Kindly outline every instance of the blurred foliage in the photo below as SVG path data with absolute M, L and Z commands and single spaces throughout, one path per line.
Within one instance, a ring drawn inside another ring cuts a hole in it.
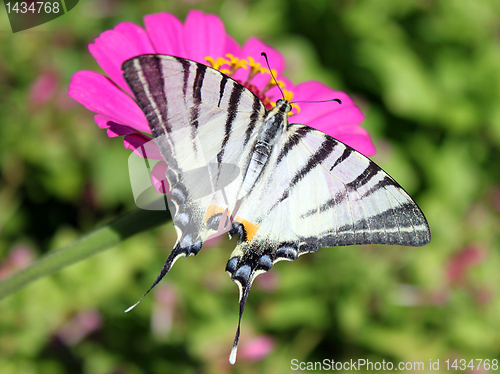
M 128 181 L 127 152 L 118 139 L 110 139 L 93 123 L 93 115 L 65 95 L 71 75 L 78 70 L 101 71 L 85 47 L 102 32 L 125 20 L 141 24 L 143 15 L 168 10 L 183 19 L 191 7 L 220 15 L 228 31 L 241 43 L 254 34 L 282 52 L 287 60 L 287 76 L 296 82 L 315 78 L 353 95 L 367 117 L 364 125 L 371 133 L 379 153 L 373 158 L 416 199 L 429 220 L 433 237 L 430 245 L 420 248 L 373 246 L 324 249 L 290 263 L 278 263 L 272 271 L 256 279 L 243 319 L 240 355 L 234 368 L 227 361 L 237 321 L 237 290 L 223 270 L 234 243 L 224 240 L 204 250 L 195 258 L 181 259 L 161 285 L 130 314 L 122 313 L 151 285 L 176 238 L 171 224 L 137 235 L 114 248 L 43 279 L 0 302 L 0 366 L 2 374 L 35 373 L 214 373 L 290 372 L 291 359 L 306 361 L 366 359 L 391 363 L 440 360 L 442 371 L 445 359 L 500 359 L 500 104 L 500 3 L 496 0 L 354 0 L 158 1 L 82 0 L 69 14 L 34 29 L 12 34 L 4 11 L 0 15 L 0 277 L 4 277 L 50 251 L 61 247 L 103 223 L 135 208 Z M 268 357 L 256 362 L 244 357 L 245 344 L 263 336 L 272 342 Z

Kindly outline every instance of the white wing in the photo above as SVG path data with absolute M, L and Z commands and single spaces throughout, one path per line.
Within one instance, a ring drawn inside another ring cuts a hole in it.
M 241 171 L 252 150 L 252 144 L 262 123 L 266 111 L 261 101 L 245 87 L 223 74 L 205 65 L 177 57 L 157 55 L 144 55 L 127 60 L 123 65 L 124 77 L 131 88 L 141 109 L 145 114 L 155 139 L 168 166 L 166 175 L 170 188 L 169 206 L 178 235 L 177 242 L 152 288 L 160 281 L 179 257 L 197 254 L 205 240 L 220 228 L 219 223 L 224 214 L 235 206 L 237 193 L 243 177 Z
M 383 170 L 357 151 L 321 132 L 303 125 L 292 124 L 274 151 L 259 185 L 255 187 L 240 208 L 233 232 L 240 233 L 237 247 L 232 253 L 226 269 L 240 288 L 240 319 L 252 283 L 257 275 L 270 269 L 276 261 L 287 260 L 292 261 L 302 254 L 316 251 L 321 247 L 374 243 L 419 246 L 430 242 L 430 232 L 425 217 L 409 195 Z M 239 326 L 232 357 L 236 354 Z

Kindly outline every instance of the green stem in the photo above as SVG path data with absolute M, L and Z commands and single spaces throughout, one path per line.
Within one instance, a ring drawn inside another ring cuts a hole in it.
M 53 273 L 60 269 L 96 254 L 119 243 L 129 237 L 152 228 L 166 222 L 171 217 L 166 211 L 151 211 L 138 209 L 104 226 L 93 231 L 59 250 L 50 253 L 44 256 L 27 268 L 20 271 L 5 279 L 0 282 L 0 299 L 5 297 L 20 289 L 39 278 Z

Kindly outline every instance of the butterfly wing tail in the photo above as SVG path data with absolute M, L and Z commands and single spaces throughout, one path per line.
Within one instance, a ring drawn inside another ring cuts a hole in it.
M 201 240 L 192 245 L 187 247 L 181 247 L 180 242 L 176 245 L 169 255 L 158 276 L 152 285 L 145 293 L 137 303 L 128 308 L 125 312 L 127 313 L 138 305 L 144 298 L 161 280 L 170 270 L 176 261 L 181 257 L 186 257 L 190 255 L 196 255 L 201 248 L 202 244 Z

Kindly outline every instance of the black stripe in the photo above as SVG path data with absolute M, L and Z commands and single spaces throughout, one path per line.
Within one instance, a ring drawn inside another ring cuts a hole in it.
M 381 244 L 393 244 L 417 246 L 423 245 L 429 242 L 430 238 L 430 234 L 427 223 L 417 206 L 408 202 L 370 217 L 369 216 L 368 221 L 364 219 L 357 220 L 354 224 L 352 223 L 339 227 L 335 232 L 331 230 L 324 231 L 313 237 L 305 240 L 319 239 L 319 243 L 321 247 L 343 245 L 376 243 Z M 399 228 L 408 228 L 413 227 L 413 232 L 396 231 L 392 232 L 385 230 Z M 370 230 L 362 234 L 358 232 L 366 229 Z
M 220 107 L 221 101 L 223 97 L 225 89 L 226 83 L 227 85 L 228 78 L 226 75 L 222 75 L 222 79 L 220 83 L 220 86 L 219 90 L 220 90 L 219 96 L 218 107 Z
M 309 158 L 307 162 L 294 176 L 280 199 L 273 205 L 269 211 L 273 209 L 281 202 L 287 198 L 292 188 L 312 170 L 323 161 L 330 156 L 335 148 L 336 144 L 335 140 L 326 138 L 325 140 L 315 153 Z
M 230 137 L 231 132 L 233 123 L 237 115 L 237 110 L 241 97 L 243 90 L 243 86 L 235 83 L 231 92 L 231 95 L 229 100 L 228 113 L 225 125 L 225 134 L 224 138 L 222 142 L 220 151 L 217 156 L 217 161 L 221 164 L 225 149 L 225 148 Z
M 324 203 L 320 205 L 319 209 L 317 208 L 311 209 L 299 217 L 301 218 L 306 218 L 318 212 L 323 212 L 343 202 L 348 195 L 347 191 L 346 193 L 337 193 L 333 198 L 329 199 Z M 354 190 L 360 187 L 368 182 L 380 169 L 374 165 L 376 164 L 371 163 L 370 164 L 367 169 L 354 180 L 345 186 L 349 189 Z M 361 196 L 361 200 L 362 199 L 387 185 L 395 185 L 399 187 L 390 177 L 386 176 L 368 191 Z
M 276 164 L 279 164 L 281 161 L 288 153 L 290 151 L 299 143 L 299 141 L 307 135 L 307 133 L 311 132 L 313 129 L 307 126 L 302 126 L 297 129 L 295 133 L 291 135 L 283 147 L 280 153 L 277 158 Z
M 330 156 L 333 151 L 335 147 L 335 142 L 327 138 L 318 149 L 315 154 L 311 156 L 305 166 L 298 172 L 296 174 L 290 183 L 289 188 L 293 187 L 296 184 L 312 170 L 316 166 Z
M 346 159 L 351 154 L 352 150 L 346 147 L 343 152 L 341 156 L 338 158 L 330 169 L 331 172 L 337 165 L 338 165 Z
M 374 164 L 370 162 L 370 163 L 364 171 L 354 180 L 348 183 L 346 186 L 351 189 L 356 189 L 361 187 L 367 183 L 377 174 L 379 170 L 378 168 L 374 166 Z
M 250 122 L 246 131 L 245 136 L 244 147 L 248 144 L 250 137 L 255 127 L 260 116 L 261 109 L 263 105 L 261 101 L 258 97 L 254 95 L 254 101 L 252 107 L 252 113 L 250 117 Z
M 348 196 L 347 192 L 344 190 L 341 192 L 336 193 L 334 197 L 329 199 L 325 202 L 319 206 L 319 208 L 310 209 L 310 210 L 300 216 L 301 220 L 315 214 L 324 212 L 338 205 L 344 201 Z
M 145 114 L 151 129 L 154 137 L 159 137 L 165 133 L 165 129 L 170 133 L 170 129 L 168 125 L 167 104 L 164 88 L 164 81 L 162 71 L 161 60 L 154 56 L 149 56 L 139 59 L 141 70 L 146 80 L 147 87 L 151 95 L 149 98 L 143 87 L 134 86 L 132 88 L 135 95 L 138 100 L 139 105 Z M 158 108 L 161 118 L 157 115 L 156 111 L 152 109 L 151 102 Z M 137 77 L 137 83 L 141 83 L 137 75 Z
M 196 130 L 199 126 L 198 119 L 200 112 L 200 105 L 202 100 L 202 96 L 201 91 L 202 91 L 203 81 L 207 66 L 200 64 L 196 64 L 196 73 L 195 78 L 193 84 L 193 94 L 194 104 L 191 108 L 190 117 L 190 123 Z
M 379 181 L 361 196 L 361 198 L 364 198 L 372 194 L 380 189 L 386 187 L 384 186 L 393 185 L 397 187 L 397 188 L 401 188 L 392 178 L 387 175 L 385 175 L 383 179 Z
M 200 103 L 202 99 L 201 95 L 201 91 L 205 74 L 206 72 L 207 66 L 202 64 L 197 64 L 196 67 L 196 75 L 193 84 L 193 99 L 194 97 L 196 103 Z
M 176 60 L 182 65 L 183 69 L 183 93 L 185 98 L 187 95 L 187 86 L 189 78 L 190 70 L 191 65 L 190 62 L 182 58 L 176 57 Z
M 417 213 L 413 204 L 408 202 L 399 205 L 395 208 L 389 209 L 375 215 L 368 217 L 370 221 L 369 229 L 378 230 L 399 228 L 418 227 L 424 224 Z M 355 230 L 362 230 L 368 228 L 365 218 L 354 221 L 354 226 L 350 225 L 345 225 L 338 228 L 336 232 L 348 231 L 354 229 Z M 411 213 L 409 215 L 412 219 L 408 218 L 408 213 Z M 416 222 L 412 222 L 414 217 Z

